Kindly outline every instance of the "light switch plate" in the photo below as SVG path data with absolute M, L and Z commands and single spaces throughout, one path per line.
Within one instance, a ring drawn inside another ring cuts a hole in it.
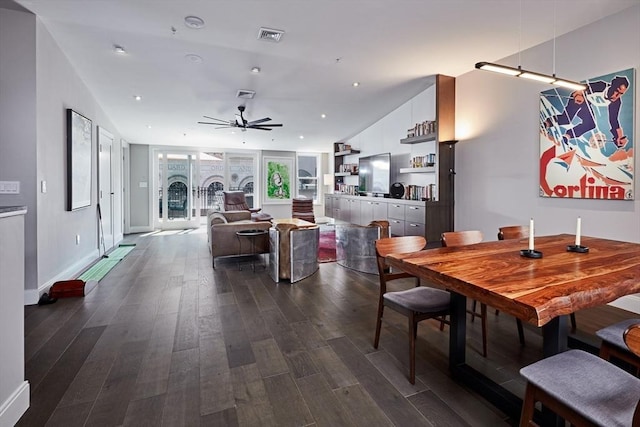
M 19 194 L 20 192 L 20 182 L 18 181 L 0 181 L 0 194 Z

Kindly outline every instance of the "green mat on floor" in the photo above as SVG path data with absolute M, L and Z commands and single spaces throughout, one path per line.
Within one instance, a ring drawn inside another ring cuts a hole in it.
M 123 244 L 108 254 L 108 258 L 103 258 L 79 276 L 78 279 L 82 280 L 86 282 L 89 280 L 94 280 L 99 281 L 114 267 L 135 248 L 135 245 L 127 245 Z

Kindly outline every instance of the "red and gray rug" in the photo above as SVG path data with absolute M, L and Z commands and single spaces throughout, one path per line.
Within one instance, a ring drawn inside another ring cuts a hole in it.
M 336 252 L 335 231 L 333 228 L 326 230 L 321 230 L 320 233 L 319 241 L 318 262 L 323 263 L 332 262 L 336 262 Z

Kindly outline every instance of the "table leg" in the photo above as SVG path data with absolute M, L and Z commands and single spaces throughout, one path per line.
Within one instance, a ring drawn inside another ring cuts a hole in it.
M 553 319 L 542 327 L 543 343 L 543 357 L 548 357 L 566 351 L 568 348 L 567 316 L 558 316 Z M 559 427 L 565 425 L 564 420 L 548 408 L 542 405 L 541 425 L 548 426 L 555 426 Z
M 522 400 L 477 370 L 466 364 L 466 296 L 451 291 L 451 305 L 449 351 L 449 366 L 452 377 L 457 381 L 466 385 L 477 392 L 508 415 L 512 420 L 518 420 L 521 412 Z
M 451 291 L 451 293 L 450 335 L 449 350 L 449 363 L 451 368 L 465 364 L 466 358 L 466 296 Z

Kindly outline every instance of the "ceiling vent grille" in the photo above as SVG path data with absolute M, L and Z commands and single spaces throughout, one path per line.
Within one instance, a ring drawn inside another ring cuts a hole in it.
M 273 42 L 279 42 L 281 38 L 285 31 L 280 30 L 265 28 L 263 27 L 259 29 L 258 39 L 261 40 Z
M 255 95 L 255 91 L 249 90 L 238 90 L 237 95 L 238 98 L 247 99 L 253 99 Z

